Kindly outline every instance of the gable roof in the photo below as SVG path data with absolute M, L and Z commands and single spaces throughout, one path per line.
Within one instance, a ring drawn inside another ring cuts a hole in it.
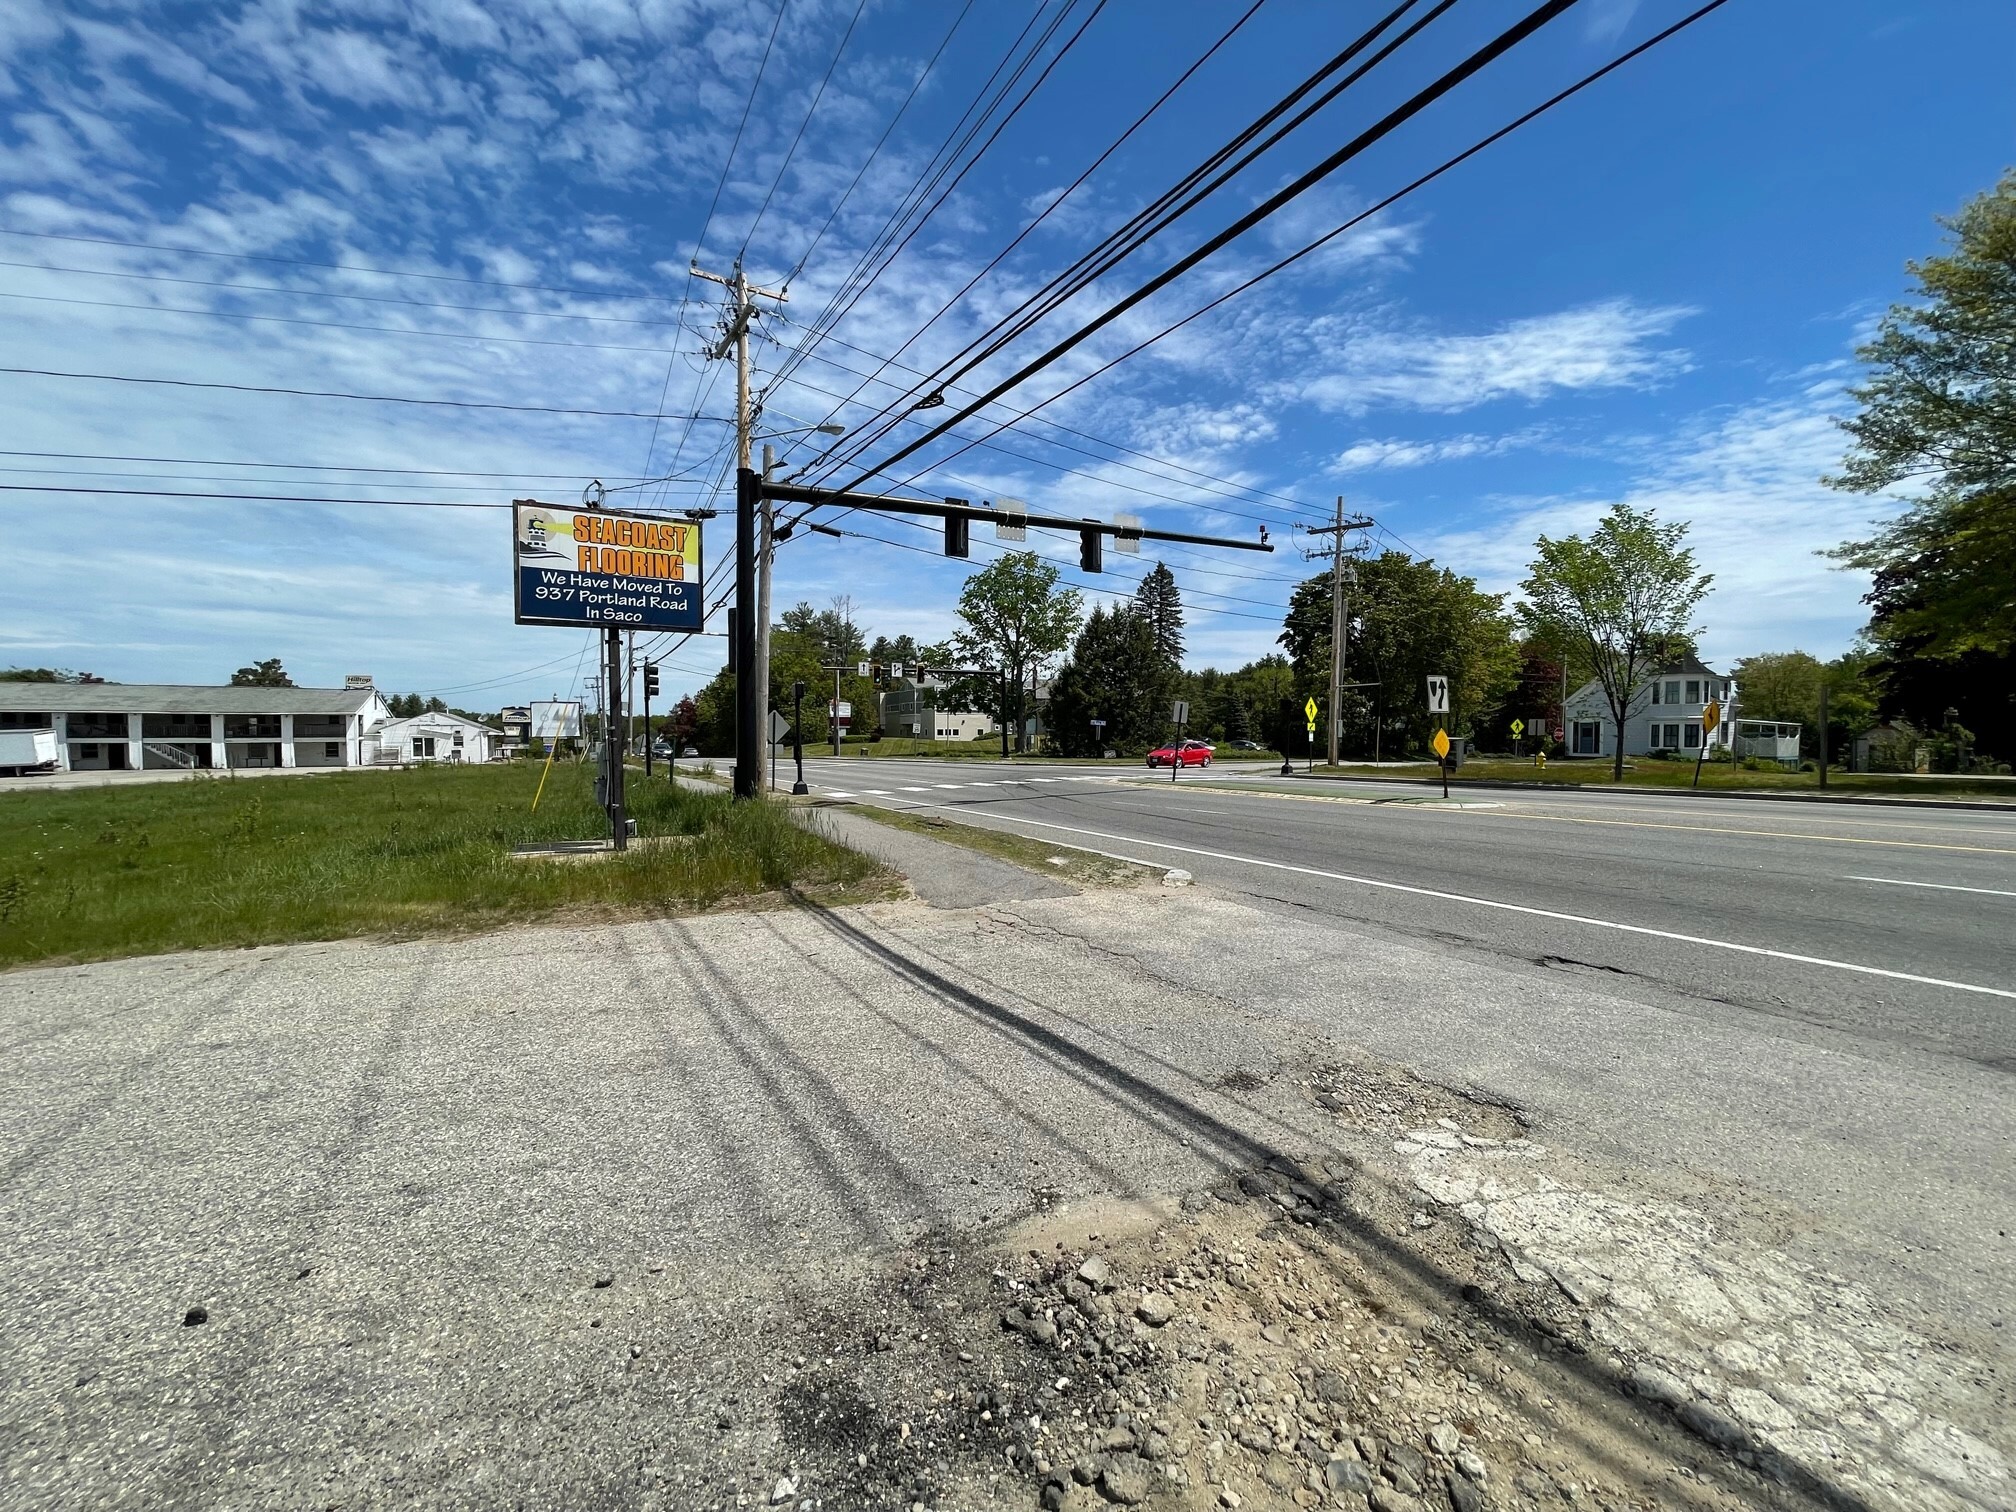
M 375 688 L 329 688 L 127 684 L 109 683 L 40 683 L 0 680 L 0 709 L 20 713 L 263 714 L 351 715 L 367 710 L 380 696 Z
M 386 721 L 377 727 L 378 733 L 382 734 L 410 727 L 440 728 L 451 725 L 457 725 L 493 736 L 502 736 L 503 732 L 495 728 L 450 712 L 428 712 Z

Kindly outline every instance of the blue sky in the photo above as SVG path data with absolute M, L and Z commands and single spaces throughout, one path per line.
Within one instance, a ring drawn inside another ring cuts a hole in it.
M 1283 93 L 1373 16 L 1371 5 L 1268 0 L 1152 119 L 920 338 L 917 330 L 1227 29 L 1243 7 L 1145 0 L 851 0 L 602 0 L 369 0 L 84 4 L 13 0 L 0 13 L 0 366 L 573 409 L 703 414 L 697 423 L 393 404 L 0 374 L 10 566 L 0 598 L 0 659 L 86 668 L 119 680 L 217 681 L 251 658 L 278 655 L 303 683 L 361 673 L 477 708 L 568 690 L 580 669 L 581 633 L 511 625 L 504 511 L 44 493 L 37 486 L 442 500 L 577 499 L 585 481 L 683 475 L 622 496 L 665 508 L 702 501 L 721 469 L 733 375 L 696 357 L 719 315 L 718 290 L 685 277 L 689 257 L 721 269 L 744 247 L 752 278 L 791 293 L 755 347 L 767 427 L 864 420 L 901 391 L 881 382 L 842 402 L 884 356 L 927 369 L 957 349 Z M 1267 522 L 1277 554 L 1168 552 L 1190 610 L 1192 663 L 1234 666 L 1269 649 L 1301 563 L 1292 524 L 1322 519 L 1338 492 L 1397 543 L 1503 591 L 1520 579 L 1537 533 L 1583 529 L 1620 497 L 1684 521 L 1718 587 L 1701 611 L 1710 660 L 1796 647 L 1831 655 L 1856 633 L 1862 584 L 1817 557 L 1887 506 L 1826 490 L 1854 348 L 1953 210 L 2015 158 L 2006 61 L 2016 54 L 2016 10 L 2000 0 L 1734 0 L 1697 26 L 1299 264 L 1060 400 L 1035 421 L 933 468 L 950 441 L 897 468 L 923 495 L 1018 496 L 1040 510 L 1251 538 Z M 1025 408 L 1393 190 L 1691 8 L 1663 0 L 1589 0 L 1018 393 Z M 1500 0 L 1460 0 L 1387 64 L 975 378 L 999 376 L 1289 180 L 1526 9 Z M 822 343 L 775 377 L 1025 26 L 1064 13 L 1058 40 L 1092 18 L 1029 102 Z M 801 536 L 779 553 L 777 603 L 849 594 L 871 632 L 945 635 L 963 572 L 919 529 L 850 517 L 843 525 L 908 546 Z M 666 648 L 668 692 L 694 688 L 720 664 L 719 640 Z M 1110 554 L 1100 590 L 1127 592 L 1139 562 Z M 1037 540 L 1077 577 L 1074 539 Z M 975 565 L 1000 549 L 976 529 Z

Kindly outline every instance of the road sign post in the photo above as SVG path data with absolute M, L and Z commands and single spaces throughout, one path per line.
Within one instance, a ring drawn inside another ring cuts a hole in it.
M 804 763 L 802 704 L 805 688 L 804 681 L 795 681 L 793 685 L 794 712 L 792 734 L 797 777 L 792 789 L 793 795 L 805 795 L 810 792 L 804 777 Z
M 1304 711 L 1307 728 L 1308 750 L 1308 770 L 1313 775 L 1314 755 L 1314 737 L 1316 730 L 1318 706 L 1312 694 L 1305 702 Z
M 1524 720 L 1516 717 L 1511 722 L 1510 731 L 1514 741 L 1514 753 L 1515 757 L 1523 753 L 1523 734 L 1525 727 Z
M 1171 764 L 1172 778 L 1172 785 L 1176 783 L 1182 764 L 1184 731 L 1187 726 L 1189 709 L 1187 700 L 1175 700 L 1172 705 L 1172 723 L 1175 728 L 1175 733 Z
M 1698 789 L 1702 767 L 1711 733 L 1720 727 L 1721 706 L 1718 700 L 1710 699 L 1703 709 L 1700 742 L 1697 752 L 1697 760 L 1692 786 Z

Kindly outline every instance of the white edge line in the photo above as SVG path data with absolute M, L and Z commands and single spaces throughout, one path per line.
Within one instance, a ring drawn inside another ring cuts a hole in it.
M 1973 894 L 2008 897 L 2016 897 L 2016 891 L 1914 881 L 1868 876 L 1849 875 L 1842 879 L 1928 889 L 1954 891 Z
M 1039 821 L 1022 816 L 990 816 L 1009 824 L 1017 823 L 1276 870 L 1593 927 L 1721 949 L 1734 952 L 2015 1000 L 2016 990 L 2001 989 L 1652 928 L 1312 868 Z

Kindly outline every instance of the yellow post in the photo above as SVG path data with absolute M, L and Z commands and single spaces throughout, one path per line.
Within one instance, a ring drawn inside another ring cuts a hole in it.
M 543 767 L 541 781 L 536 791 L 531 810 L 535 814 L 552 765 L 554 752 L 557 743 L 548 741 L 548 755 Z

